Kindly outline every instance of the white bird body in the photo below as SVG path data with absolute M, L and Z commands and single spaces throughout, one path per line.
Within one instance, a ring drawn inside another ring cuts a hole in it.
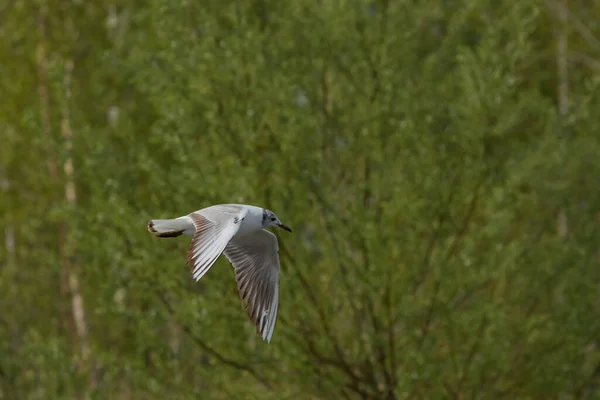
M 212 206 L 194 212 L 190 214 L 173 219 L 157 219 L 151 220 L 154 224 L 155 233 L 159 233 L 158 237 L 174 237 L 165 235 L 161 236 L 159 234 L 172 234 L 179 231 L 183 234 L 192 236 L 197 232 L 191 215 L 195 213 L 200 214 L 209 219 L 215 212 L 214 207 L 221 207 L 232 206 L 245 208 L 247 215 L 243 219 L 234 237 L 237 236 L 255 232 L 263 228 L 262 224 L 263 212 L 263 208 L 248 205 L 234 204 L 227 204 L 225 205 Z
M 237 204 L 223 204 L 205 208 L 175 219 L 157 219 L 148 221 L 148 230 L 160 237 L 175 237 L 185 234 L 193 237 L 187 256 L 194 279 L 199 280 L 210 268 L 222 253 L 227 257 L 234 267 L 239 291 L 249 317 L 257 325 L 257 332 L 270 343 L 273 332 L 278 309 L 279 289 L 279 271 L 278 244 L 276 236 L 263 228 L 274 226 L 290 231 L 288 227 L 282 224 L 273 212 L 259 207 Z
M 262 221 L 264 212 L 262 208 L 254 206 L 245 206 L 247 211 L 247 215 L 242 219 L 239 229 L 234 237 L 257 232 L 263 228 Z

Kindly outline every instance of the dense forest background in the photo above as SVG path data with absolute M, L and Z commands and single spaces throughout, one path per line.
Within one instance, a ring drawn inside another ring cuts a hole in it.
M 600 399 L 600 0 L 449 0 L 195 1 L 1 0 L 0 9 L 0 399 Z M 156 239 L 146 231 L 147 219 L 179 216 L 216 203 L 244 203 L 269 207 L 295 232 L 280 234 L 281 284 L 279 316 L 271 344 L 262 341 L 243 310 L 230 264 L 222 258 L 200 282 L 193 282 L 184 258 L 190 238 Z

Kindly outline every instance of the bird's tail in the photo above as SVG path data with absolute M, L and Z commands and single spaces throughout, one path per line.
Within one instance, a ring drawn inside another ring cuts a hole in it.
M 148 221 L 147 227 L 149 232 L 154 233 L 158 237 L 164 238 L 169 237 L 176 237 L 185 234 L 193 235 L 195 228 L 192 222 L 186 217 L 180 217 L 182 218 L 170 219 L 155 219 Z

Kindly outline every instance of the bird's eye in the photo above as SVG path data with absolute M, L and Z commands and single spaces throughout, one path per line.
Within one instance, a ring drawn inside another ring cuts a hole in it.
M 272 216 L 271 221 L 275 221 L 277 219 L 273 217 Z

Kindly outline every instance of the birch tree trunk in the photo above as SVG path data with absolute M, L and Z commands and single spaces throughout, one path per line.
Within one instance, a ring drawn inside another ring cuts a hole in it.
M 6 251 L 7 259 L 7 265 L 10 266 L 14 265 L 15 261 L 15 242 L 16 244 L 14 229 L 10 221 L 8 225 L 4 227 L 4 243 Z M 10 188 L 10 181 L 3 171 L 0 177 L 0 193 L 2 193 L 2 196 L 7 196 Z
M 556 53 L 558 73 L 558 101 L 559 113 L 562 127 L 564 128 L 569 108 L 569 87 L 568 64 L 568 38 L 567 27 L 568 17 L 567 0 L 559 0 L 557 3 L 557 9 L 559 20 L 559 26 L 557 32 L 557 42 Z M 566 238 L 568 234 L 568 220 L 565 208 L 561 208 L 558 215 L 557 222 L 557 232 L 560 238 Z
M 71 299 L 72 314 L 76 330 L 77 340 L 79 345 L 80 367 L 82 371 L 89 370 L 90 378 L 90 388 L 94 388 L 96 384 L 96 378 L 90 358 L 90 349 L 88 335 L 88 326 L 80 282 L 74 263 L 76 252 L 76 244 L 73 238 L 72 229 L 73 220 L 66 218 L 61 224 L 62 241 L 63 245 L 61 251 L 61 267 L 68 277 L 68 287 Z M 72 216 L 77 206 L 76 188 L 74 174 L 73 151 L 73 133 L 71 125 L 71 114 L 70 110 L 71 94 L 71 81 L 74 64 L 73 60 L 66 60 L 63 80 L 64 98 L 64 103 L 62 110 L 61 130 L 65 157 L 63 168 L 64 176 L 64 190 L 65 200 L 69 211 L 68 216 Z
M 46 161 L 50 182 L 57 183 L 59 179 L 58 174 L 57 161 L 50 145 L 49 144 L 53 143 L 50 110 L 47 49 L 48 42 L 47 29 L 48 6 L 44 3 L 40 5 L 37 17 L 38 39 L 36 50 L 36 54 L 38 81 L 38 90 L 41 130 L 43 137 L 47 142 L 48 151 Z M 61 300 L 59 307 L 59 315 L 65 335 L 69 336 L 72 331 L 71 319 L 66 308 Z M 61 265 L 59 285 L 62 300 L 68 298 L 68 278 Z M 60 230 L 58 232 L 59 242 L 62 236 Z M 52 201 L 56 201 L 52 192 Z
M 81 372 L 90 371 L 90 386 L 95 387 L 96 379 L 90 367 L 90 349 L 88 335 L 88 327 L 83 298 L 78 276 L 74 266 L 76 244 L 73 240 L 72 229 L 72 218 L 77 202 L 72 151 L 73 147 L 73 135 L 71 125 L 70 103 L 72 90 L 71 81 L 74 64 L 72 60 L 66 60 L 63 78 L 63 105 L 61 109 L 61 124 L 62 146 L 64 150 L 65 157 L 62 170 L 64 181 L 64 200 L 67 204 L 68 214 L 58 225 L 58 240 L 60 272 L 60 288 L 61 296 L 65 302 L 65 307 L 60 307 L 60 316 L 65 332 L 76 345 L 79 358 L 79 367 Z M 48 48 L 49 40 L 47 31 L 48 11 L 48 5 L 44 2 L 39 8 L 37 25 L 38 31 L 38 42 L 36 50 L 38 74 L 38 93 L 40 104 L 40 115 L 43 137 L 50 144 L 55 143 L 52 132 L 52 127 L 50 93 L 50 85 L 48 73 Z M 53 146 L 48 146 L 49 150 L 46 160 L 50 180 L 59 187 L 61 179 L 58 168 L 59 164 L 53 151 Z M 59 198 L 55 198 L 55 202 L 63 202 Z M 66 306 L 70 302 L 70 311 Z

